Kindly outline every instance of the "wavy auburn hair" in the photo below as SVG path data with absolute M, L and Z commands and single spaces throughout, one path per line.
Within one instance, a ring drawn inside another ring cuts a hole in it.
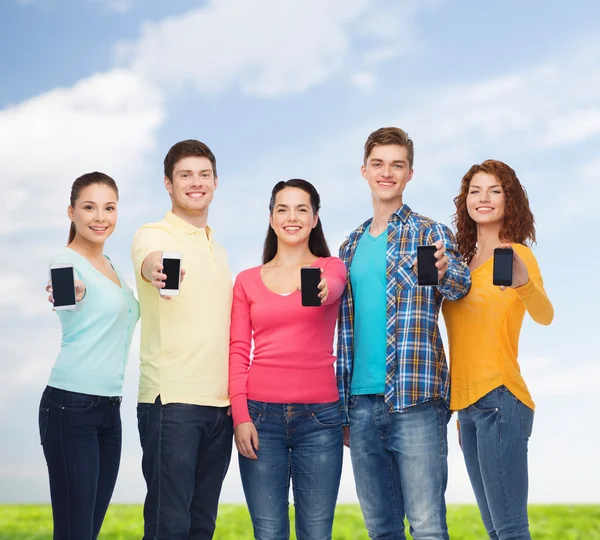
M 495 160 L 487 160 L 479 165 L 475 164 L 470 168 L 462 179 L 460 193 L 453 199 L 456 206 L 456 212 L 453 217 L 453 223 L 457 231 L 456 238 L 458 249 L 467 262 L 471 261 L 476 252 L 477 236 L 477 227 L 475 222 L 469 215 L 466 201 L 471 181 L 474 175 L 481 172 L 493 175 L 501 185 L 505 199 L 505 211 L 504 220 L 500 232 L 500 240 L 529 245 L 536 242 L 535 221 L 530 208 L 527 194 L 513 169 L 503 162 Z

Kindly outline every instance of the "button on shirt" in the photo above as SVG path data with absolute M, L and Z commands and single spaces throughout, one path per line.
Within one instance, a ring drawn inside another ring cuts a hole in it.
M 135 235 L 132 247 L 132 252 L 141 311 L 141 335 L 139 403 L 153 403 L 160 393 L 162 403 L 182 403 L 212 406 L 229 406 L 228 383 L 229 332 L 232 294 L 232 281 L 226 253 L 223 247 L 215 241 L 210 227 L 197 228 L 168 211 L 163 221 L 144 225 Z M 182 253 L 181 267 L 187 270 L 179 294 L 170 300 L 161 298 L 157 289 L 142 277 L 141 270 L 144 259 L 155 250 Z
M 48 384 L 59 389 L 101 396 L 121 396 L 125 369 L 127 363 L 132 334 L 139 317 L 138 303 L 119 271 L 113 266 L 121 284 L 119 286 L 96 269 L 86 258 L 70 248 L 66 247 L 56 253 L 52 258 L 50 264 L 72 264 L 75 272 L 75 278 L 81 280 L 86 286 L 85 297 L 74 310 L 61 310 L 57 312 L 62 328 L 62 341 L 60 351 L 52 370 Z

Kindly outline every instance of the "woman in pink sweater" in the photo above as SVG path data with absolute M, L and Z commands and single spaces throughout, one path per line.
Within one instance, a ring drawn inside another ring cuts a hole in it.
M 312 183 L 297 179 L 278 183 L 273 189 L 269 205 L 270 221 L 263 252 L 263 265 L 246 270 L 238 275 L 234 288 L 231 327 L 229 388 L 242 482 L 253 524 L 255 539 L 262 540 L 289 538 L 288 501 L 291 479 L 296 513 L 296 533 L 299 540 L 323 540 L 330 539 L 342 465 L 343 437 L 339 398 L 334 370 L 333 339 L 340 299 L 346 283 L 346 267 L 341 260 L 330 255 L 319 218 L 320 198 Z M 320 307 L 301 306 L 300 270 L 304 265 L 321 268 Z

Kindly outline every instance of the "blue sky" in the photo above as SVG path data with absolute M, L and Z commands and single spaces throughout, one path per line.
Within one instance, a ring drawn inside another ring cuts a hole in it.
M 598 501 L 600 437 L 594 412 L 600 369 L 595 333 L 600 322 L 592 294 L 596 278 L 600 152 L 600 3 L 547 1 L 487 3 L 468 0 L 380 1 L 354 0 L 157 1 L 125 0 L 1 0 L 0 11 L 0 177 L 3 193 L 0 216 L 0 247 L 9 257 L 0 274 L 5 290 L 0 299 L 0 375 L 6 384 L 0 399 L 0 502 L 48 500 L 46 469 L 36 429 L 39 398 L 60 343 L 60 327 L 43 294 L 48 257 L 66 242 L 69 186 L 75 177 L 92 169 L 114 176 L 121 189 L 119 225 L 106 250 L 134 285 L 128 248 L 134 231 L 143 223 L 160 219 L 170 203 L 162 185 L 162 160 L 169 147 L 178 140 L 195 137 L 209 144 L 217 156 L 220 182 L 208 221 L 229 253 L 233 273 L 258 263 L 266 230 L 269 191 L 278 180 L 301 176 L 315 183 L 323 198 L 322 220 L 331 247 L 335 250 L 347 233 L 370 215 L 369 191 L 359 172 L 364 140 L 371 131 L 387 124 L 405 128 L 415 141 L 415 173 L 404 199 L 415 210 L 449 224 L 460 180 L 470 165 L 488 158 L 502 159 L 514 167 L 528 191 L 538 227 L 536 253 L 557 317 L 548 329 L 525 321 L 520 346 L 521 367 L 538 407 L 530 447 L 530 498 L 533 502 Z M 135 415 L 139 346 L 132 349 L 123 402 L 124 440 L 122 467 L 115 494 L 116 501 L 141 501 L 144 493 Z M 449 502 L 473 501 L 452 421 L 449 426 L 450 459 Z M 235 458 L 224 488 L 223 501 L 243 501 Z M 339 500 L 356 501 L 348 454 Z

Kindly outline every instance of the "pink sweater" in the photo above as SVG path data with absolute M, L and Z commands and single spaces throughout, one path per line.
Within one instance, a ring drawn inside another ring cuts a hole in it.
M 333 402 L 339 399 L 334 368 L 333 340 L 340 299 L 346 284 L 347 271 L 343 262 L 338 257 L 318 258 L 312 265 L 323 268 L 329 290 L 327 301 L 321 307 L 302 307 L 301 294 L 298 290 L 287 296 L 278 295 L 267 288 L 260 275 L 260 267 L 254 267 L 238 274 L 234 287 L 231 326 L 229 380 L 229 391 L 233 414 L 234 426 L 250 420 L 246 399 L 278 403 L 322 403 Z M 254 339 L 254 350 L 250 361 L 252 339 Z

